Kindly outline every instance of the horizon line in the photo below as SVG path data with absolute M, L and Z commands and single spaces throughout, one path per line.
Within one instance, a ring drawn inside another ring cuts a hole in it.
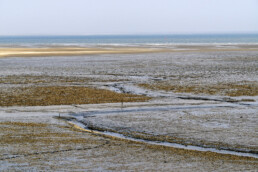
M 0 35 L 0 37 L 23 37 L 44 36 L 42 37 L 47 36 L 45 37 L 50 36 L 48 37 L 55 36 L 61 36 L 59 37 L 66 36 L 166 36 L 187 35 L 254 35 L 258 34 L 258 32 L 226 32 L 222 33 L 216 32 L 211 33 L 213 32 L 209 33 L 144 33 L 120 34 L 34 34 L 28 35 L 30 34 L 20 35 Z

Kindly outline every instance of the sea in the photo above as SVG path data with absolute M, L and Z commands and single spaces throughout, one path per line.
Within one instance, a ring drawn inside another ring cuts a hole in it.
M 258 44 L 258 34 L 190 34 L 186 35 L 103 35 L 81 36 L 0 36 L 0 47 L 25 46 L 29 47 L 48 46 L 85 46 L 108 45 L 128 46 L 143 45 L 169 45 L 192 44 Z

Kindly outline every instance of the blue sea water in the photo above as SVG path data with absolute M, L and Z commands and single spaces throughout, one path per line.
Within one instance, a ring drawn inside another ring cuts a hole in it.
M 258 44 L 258 34 L 213 34 L 207 35 L 202 34 L 198 35 L 122 35 L 90 36 L 0 36 L 0 46 L 37 46 L 44 45 L 48 46 L 55 45 L 76 45 L 80 46 L 91 45 L 142 45 L 147 44 L 154 45 L 172 44 L 170 45 L 177 44 Z

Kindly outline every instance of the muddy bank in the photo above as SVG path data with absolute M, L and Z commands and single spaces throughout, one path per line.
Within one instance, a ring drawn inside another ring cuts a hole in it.
M 114 131 L 108 130 L 110 129 L 99 128 L 94 126 L 90 126 L 81 121 L 77 120 L 76 118 L 70 117 L 57 117 L 57 119 L 61 119 L 66 121 L 75 128 L 81 131 L 84 131 L 90 133 L 97 134 L 97 135 L 109 138 L 116 140 L 122 140 L 128 142 L 133 142 L 141 144 L 145 144 L 149 146 L 165 147 L 169 148 L 173 148 L 182 149 L 186 150 L 203 152 L 211 154 L 214 153 L 214 156 L 219 156 L 222 154 L 229 155 L 233 155 L 243 157 L 248 157 L 258 159 L 258 153 L 254 151 L 250 151 L 242 149 L 232 149 L 228 147 L 224 146 L 222 147 L 216 146 L 215 148 L 210 145 L 204 144 L 206 145 L 198 145 L 194 143 L 190 143 L 182 142 L 184 141 L 179 142 L 174 137 L 174 140 L 165 140 L 159 137 L 153 137 L 149 136 L 145 137 L 144 138 L 143 133 L 137 133 L 131 134 L 118 132 L 113 130 Z
M 210 152 L 203 152 L 169 148 L 160 146 L 141 144 L 135 142 L 131 142 L 99 136 L 95 134 L 87 133 L 74 128 L 61 120 L 56 120 L 50 113 L 32 113 L 28 112 L 24 113 L 6 113 L 0 112 L 0 129 L 1 133 L 0 150 L 0 170 L 4 171 L 17 170 L 39 170 L 44 169 L 58 171 L 62 171 L 66 170 L 70 171 L 79 170 L 77 171 L 88 170 L 112 170 L 119 171 L 124 170 L 135 171 L 140 170 L 151 171 L 192 170 L 203 170 L 207 171 L 212 170 L 240 170 L 245 171 L 257 169 L 258 164 L 257 160 L 252 158 L 226 155 L 215 154 Z
M 129 137 L 151 141 L 158 141 L 182 144 L 183 145 L 187 145 L 198 146 L 208 148 L 215 148 L 219 150 L 229 150 L 238 152 L 251 153 L 257 154 L 258 145 L 257 144 L 258 140 L 256 132 L 256 106 L 249 106 L 245 107 L 240 105 L 231 106 L 226 104 L 225 105 L 195 106 L 180 106 L 148 108 L 125 109 L 118 111 L 95 111 L 81 113 L 70 114 L 79 119 L 87 128 L 99 131 L 104 131 L 122 134 Z

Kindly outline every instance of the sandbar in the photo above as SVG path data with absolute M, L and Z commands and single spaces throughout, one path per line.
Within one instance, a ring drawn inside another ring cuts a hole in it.
M 46 46 L 38 47 L 0 47 L 0 57 L 33 57 L 44 56 L 42 57 L 49 56 L 79 56 L 83 55 L 106 54 L 128 54 L 147 53 L 151 53 L 174 52 L 200 52 L 223 51 L 258 51 L 258 45 L 254 44 L 232 45 L 231 46 L 227 45 L 214 45 L 209 45 L 154 45 L 150 45 L 128 46 L 113 46 L 109 45 L 105 46 L 81 47 L 75 46 L 52 46 L 44 47 Z

